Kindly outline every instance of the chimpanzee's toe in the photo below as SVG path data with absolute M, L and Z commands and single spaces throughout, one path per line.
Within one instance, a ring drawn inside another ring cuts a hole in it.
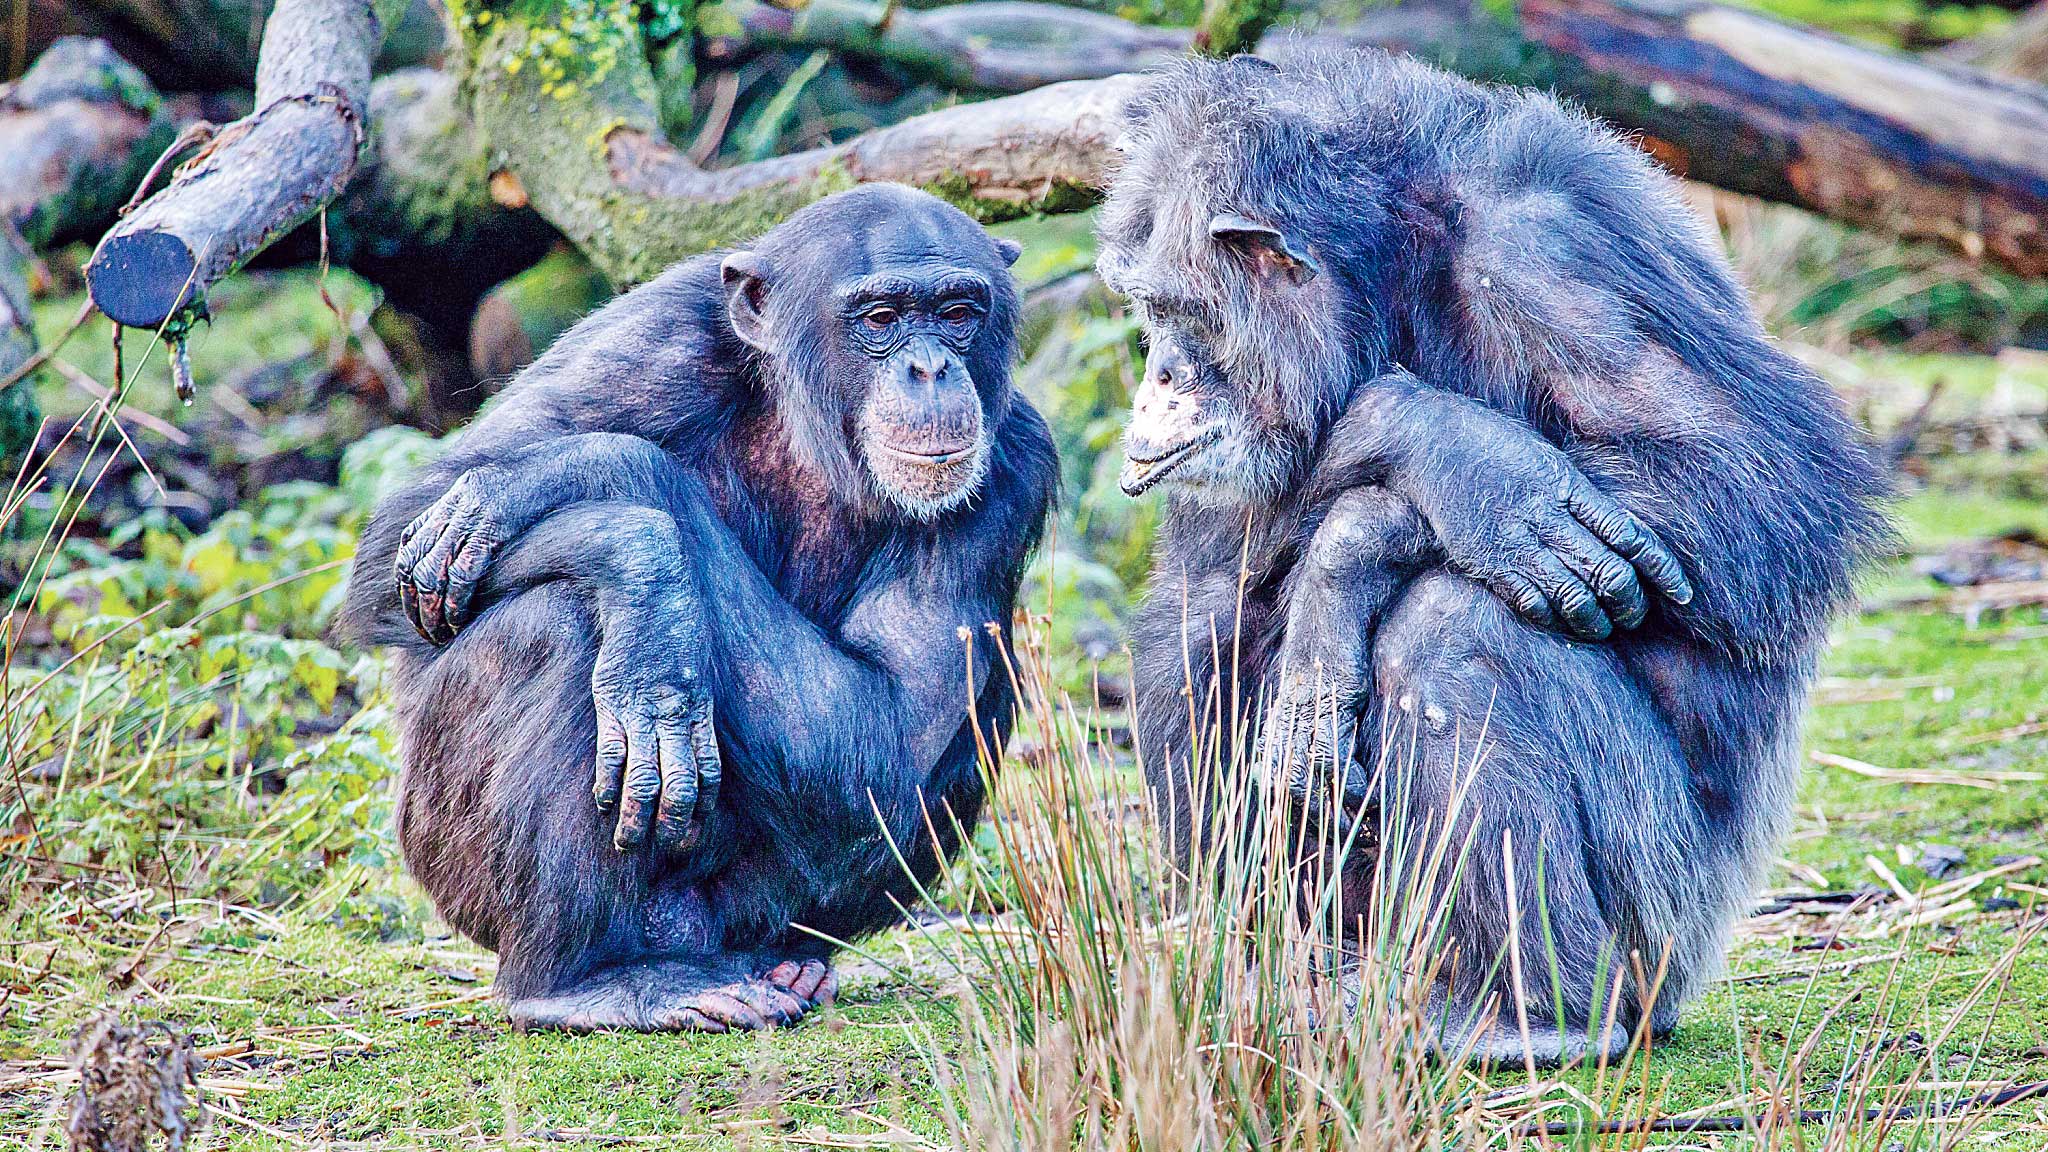
M 775 987 L 801 1000 L 808 1009 L 830 1003 L 836 994 L 836 978 L 830 963 L 814 959 L 805 961 L 785 961 L 766 972 L 762 978 Z

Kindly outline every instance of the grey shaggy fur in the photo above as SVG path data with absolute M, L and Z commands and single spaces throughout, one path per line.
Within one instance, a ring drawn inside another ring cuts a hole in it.
M 1387 525 L 1348 525 L 1356 579 L 1397 587 L 1385 612 L 1355 624 L 1371 666 L 1359 730 L 1391 735 L 1411 833 L 1450 818 L 1452 782 L 1472 770 L 1474 733 L 1484 724 L 1488 745 L 1455 835 L 1475 834 L 1453 921 L 1465 980 L 1442 994 L 1455 1033 L 1509 937 L 1501 833 L 1512 832 L 1538 1058 L 1581 1052 L 1595 1003 L 1594 969 L 1670 963 L 1649 1023 L 1661 1032 L 1717 969 L 1727 934 L 1769 860 L 1793 798 L 1804 690 L 1859 560 L 1885 544 L 1884 477 L 1830 389 L 1767 338 L 1713 238 L 1663 171 L 1607 128 L 1539 93 L 1479 87 L 1422 64 L 1377 53 L 1299 53 L 1279 67 L 1253 60 L 1189 61 L 1156 78 L 1126 110 L 1127 156 L 1102 212 L 1100 271 L 1134 299 L 1153 334 L 1206 355 L 1229 384 L 1234 429 L 1171 498 L 1149 595 L 1135 627 L 1141 750 L 1187 844 L 1203 801 L 1191 793 L 1189 700 L 1259 700 L 1269 689 L 1303 555 L 1341 490 L 1390 481 L 1332 430 L 1374 383 L 1399 373 L 1518 421 L 1649 526 L 1681 561 L 1697 593 L 1684 605 L 1659 600 L 1642 626 L 1591 645 L 1531 626 L 1454 565 L 1386 552 Z M 1271 224 L 1310 252 L 1323 273 L 1303 288 L 1281 283 L 1214 242 L 1207 224 L 1224 212 Z M 1566 1009 L 1554 1020 L 1543 934 L 1530 920 L 1540 850 Z M 1417 427 L 1398 446 L 1412 461 L 1453 460 L 1463 447 Z M 1484 470 L 1468 470 L 1472 492 L 1433 492 L 1441 506 L 1485 509 Z M 1623 999 L 1624 1029 L 1643 1009 L 1633 987 Z M 1483 1044 L 1484 1051 L 1519 1053 L 1518 1036 Z M 1230 636 L 1243 637 L 1232 684 Z

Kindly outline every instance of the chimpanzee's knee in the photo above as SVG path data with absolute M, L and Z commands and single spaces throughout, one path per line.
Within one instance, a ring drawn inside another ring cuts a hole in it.
M 1398 567 L 1410 561 L 1427 540 L 1427 525 L 1408 501 L 1380 487 L 1361 487 L 1344 491 L 1332 504 L 1304 552 L 1303 560 L 1323 576 L 1342 581 L 1364 570 Z
M 1376 696 L 1394 716 L 1416 719 L 1432 733 L 1443 734 L 1462 724 L 1470 732 L 1487 720 L 1486 715 L 1462 715 L 1466 710 L 1488 708 L 1492 691 L 1488 685 L 1501 660 L 1532 639 L 1533 630 L 1482 584 L 1439 568 L 1414 579 L 1382 623 L 1375 640 L 1374 675 Z

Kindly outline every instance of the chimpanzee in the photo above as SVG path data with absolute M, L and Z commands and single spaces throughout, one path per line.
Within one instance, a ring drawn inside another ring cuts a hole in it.
M 390 646 L 404 767 L 397 820 L 407 863 L 452 925 L 501 955 L 497 987 L 518 1027 L 724 1030 L 790 1022 L 831 995 L 830 945 L 889 923 L 911 886 L 897 855 L 928 880 L 983 803 L 976 744 L 1000 749 L 1012 718 L 1012 685 L 990 667 L 1054 490 L 1057 463 L 1044 421 L 1010 386 L 1017 302 L 1008 267 L 1018 251 L 939 199 L 901 186 L 866 185 L 808 206 L 747 250 L 691 258 L 586 319 L 525 371 L 445 457 L 376 509 L 353 570 L 343 627 L 358 640 Z
M 1635 1027 L 1663 1033 L 1718 966 L 1728 925 L 1758 883 L 1793 798 L 1804 689 L 1857 562 L 1886 539 L 1881 471 L 1828 388 L 1766 337 L 1712 238 L 1664 174 L 1610 131 L 1534 92 L 1489 89 L 1384 53 L 1302 53 L 1279 65 L 1252 59 L 1186 62 L 1154 80 L 1126 109 L 1126 158 L 1101 214 L 1101 274 L 1136 304 L 1152 346 L 1126 439 L 1128 490 L 1164 483 L 1170 497 L 1148 597 L 1133 631 L 1141 751 L 1183 854 L 1213 827 L 1193 742 L 1229 700 L 1264 701 L 1263 747 L 1313 766 L 1296 788 L 1340 800 L 1384 762 L 1377 818 L 1411 844 L 1447 843 L 1465 855 L 1443 883 L 1455 971 L 1435 987 L 1441 1046 L 1544 1061 L 1624 1047 Z M 1300 732 L 1309 703 L 1353 719 L 1353 743 Z M 1227 716 L 1208 744 L 1231 754 Z M 1615 1014 L 1605 1008 L 1616 976 L 1627 985 Z

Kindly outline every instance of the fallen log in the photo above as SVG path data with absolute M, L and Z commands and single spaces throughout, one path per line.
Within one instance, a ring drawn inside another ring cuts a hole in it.
M 1513 29 L 1533 51 L 1506 78 L 1553 86 L 1597 114 L 1643 134 L 1643 145 L 1682 175 L 1728 189 L 1797 205 L 1848 222 L 1906 237 L 1937 239 L 2029 277 L 2048 276 L 2048 89 L 1942 62 L 1924 62 L 1800 29 L 1758 14 L 1694 0 L 1521 0 Z

